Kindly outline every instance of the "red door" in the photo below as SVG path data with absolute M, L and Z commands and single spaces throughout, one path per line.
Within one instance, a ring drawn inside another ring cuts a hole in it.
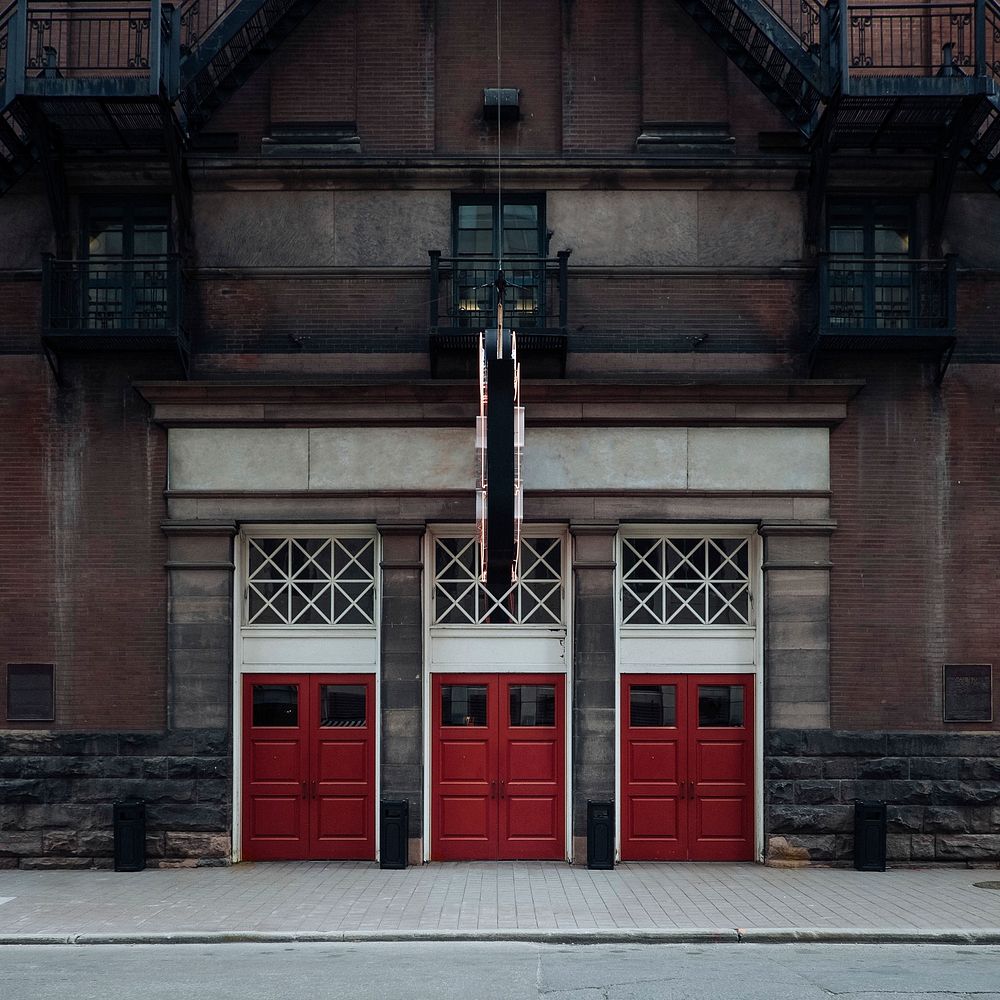
M 622 856 L 624 860 L 753 860 L 753 677 L 745 675 L 628 675 L 622 678 Z
M 433 684 L 432 825 L 432 856 L 439 860 L 555 859 L 564 858 L 564 681 L 561 675 L 476 675 L 436 675 Z
M 343 859 L 374 859 L 374 681 L 370 675 L 249 675 L 244 677 L 243 825 L 242 854 L 246 860 Z

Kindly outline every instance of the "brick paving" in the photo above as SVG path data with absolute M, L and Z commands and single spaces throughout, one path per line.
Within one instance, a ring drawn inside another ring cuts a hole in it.
M 622 864 L 610 873 L 555 863 L 441 863 L 388 872 L 366 862 L 306 863 L 241 864 L 230 868 L 160 869 L 137 873 L 97 871 L 2 871 L 0 880 L 0 934 L 45 934 L 222 932 L 343 932 L 633 929 L 832 928 L 891 930 L 930 929 L 1000 929 L 1000 890 L 977 889 L 972 883 L 998 879 L 1000 871 L 944 869 L 902 870 L 874 873 L 822 868 L 786 870 L 747 864 Z

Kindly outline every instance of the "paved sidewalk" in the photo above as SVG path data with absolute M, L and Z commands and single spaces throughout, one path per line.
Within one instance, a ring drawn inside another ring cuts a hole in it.
M 138 873 L 95 871 L 0 871 L 0 938 L 41 935 L 297 934 L 426 935 L 528 935 L 545 932 L 676 932 L 693 929 L 734 933 L 736 929 L 781 928 L 809 931 L 835 928 L 850 932 L 919 932 L 949 929 L 1000 933 L 1000 891 L 974 887 L 975 882 L 1000 881 L 1000 871 L 929 869 L 870 873 L 820 868 L 785 870 L 750 864 L 622 864 L 609 873 L 555 863 L 441 863 L 387 872 L 370 863 L 246 863 L 229 868 L 154 870 Z

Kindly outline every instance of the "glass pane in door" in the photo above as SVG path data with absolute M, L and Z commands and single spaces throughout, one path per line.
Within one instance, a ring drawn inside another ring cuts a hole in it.
M 294 727 L 298 725 L 297 711 L 298 705 L 298 685 L 254 684 L 253 689 L 253 705 L 252 722 L 253 726 L 282 727 Z
M 320 723 L 321 727 L 360 728 L 366 726 L 366 687 L 362 685 L 320 685 Z
M 630 689 L 629 723 L 631 727 L 676 727 L 676 687 L 672 685 L 632 685 Z
M 485 727 L 487 723 L 487 687 L 483 685 L 442 685 L 441 692 L 442 726 L 470 726 Z
M 518 727 L 543 726 L 550 727 L 555 725 L 555 685 L 542 685 L 522 684 L 512 685 L 509 690 L 510 725 Z
M 741 727 L 744 723 L 744 685 L 698 685 L 698 726 L 703 727 Z

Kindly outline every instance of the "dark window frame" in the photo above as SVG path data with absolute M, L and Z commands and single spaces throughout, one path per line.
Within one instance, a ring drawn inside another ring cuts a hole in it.
M 9 662 L 6 666 L 5 678 L 6 688 L 6 718 L 8 722 L 54 722 L 56 714 L 56 690 L 55 665 L 51 663 L 29 662 Z M 49 679 L 49 686 L 50 710 L 48 715 L 32 714 L 16 713 L 11 703 L 11 694 L 12 690 L 11 679 L 12 673 L 17 668 L 42 668 L 48 671 Z
M 493 222 L 492 229 L 492 247 L 491 256 L 495 258 L 499 256 L 498 197 L 494 194 L 464 194 L 453 191 L 452 196 L 451 242 L 454 257 L 467 256 L 459 252 L 459 209 L 463 206 L 491 206 Z M 513 192 L 501 194 L 499 205 L 501 209 L 509 205 L 531 205 L 537 208 L 538 257 L 547 257 L 549 237 L 546 227 L 546 194 L 542 192 Z
M 992 663 L 950 663 L 942 665 L 941 684 L 942 707 L 941 711 L 942 723 L 951 725 L 992 723 L 995 717 L 994 704 L 995 694 L 994 675 L 995 671 Z M 987 673 L 989 681 L 988 718 L 961 718 L 949 717 L 948 690 L 948 668 L 969 668 L 971 667 L 983 668 Z

